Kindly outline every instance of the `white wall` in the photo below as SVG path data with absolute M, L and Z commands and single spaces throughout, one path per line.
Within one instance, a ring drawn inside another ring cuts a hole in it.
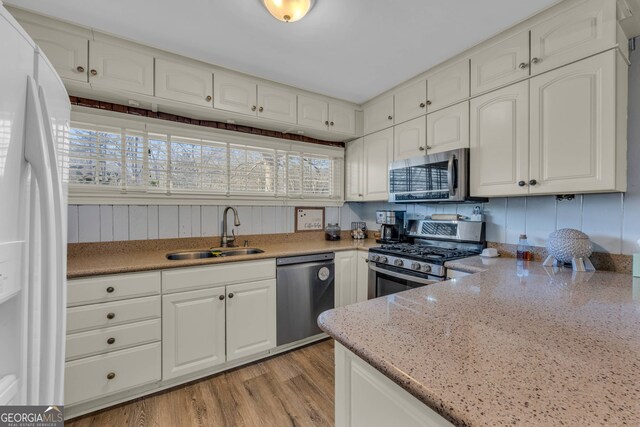
M 226 206 L 150 206 L 128 205 L 119 206 L 107 205 L 69 205 L 68 210 L 68 243 L 155 239 L 164 238 L 220 236 L 222 228 L 223 212 Z M 285 233 L 294 232 L 294 207 L 239 206 L 238 210 L 241 226 L 235 229 L 238 235 Z M 351 221 L 360 220 L 346 204 L 343 208 L 329 207 L 325 208 L 325 223 L 340 223 L 343 230 L 349 230 Z M 229 212 L 229 226 L 233 226 L 233 215 Z

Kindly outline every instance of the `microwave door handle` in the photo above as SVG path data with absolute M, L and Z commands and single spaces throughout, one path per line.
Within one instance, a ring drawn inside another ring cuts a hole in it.
M 454 195 L 455 195 L 456 190 L 456 186 L 454 184 L 456 176 L 455 169 L 455 155 L 453 155 L 449 158 L 447 172 L 448 185 L 448 189 L 450 197 Z

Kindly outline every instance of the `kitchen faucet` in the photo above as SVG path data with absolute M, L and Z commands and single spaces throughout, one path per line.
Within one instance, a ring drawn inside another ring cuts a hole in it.
M 227 222 L 227 215 L 229 210 L 232 210 L 234 214 L 234 223 L 236 227 L 241 225 L 238 214 L 237 210 L 233 207 L 229 206 L 224 210 L 223 217 L 223 231 L 221 239 L 221 247 L 227 247 L 234 246 L 233 244 L 236 238 L 235 232 L 232 228 L 232 233 L 233 237 L 231 238 L 228 237 L 227 228 L 228 227 Z

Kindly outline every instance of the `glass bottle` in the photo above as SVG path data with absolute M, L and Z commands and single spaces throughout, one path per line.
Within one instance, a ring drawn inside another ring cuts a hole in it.
M 534 257 L 530 246 L 527 240 L 527 235 L 522 233 L 519 237 L 519 242 L 518 242 L 516 255 L 518 260 L 530 261 Z

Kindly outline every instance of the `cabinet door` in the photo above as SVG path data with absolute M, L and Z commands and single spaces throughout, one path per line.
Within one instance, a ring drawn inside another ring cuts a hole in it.
M 401 123 L 420 116 L 426 114 L 427 98 L 427 80 L 422 80 L 396 92 L 394 96 L 395 114 L 395 123 Z
M 257 87 L 255 81 L 241 77 L 221 72 L 215 74 L 214 79 L 214 108 L 234 112 L 253 115 L 256 115 L 257 107 L 256 96 Z
M 355 110 L 351 107 L 330 103 L 329 106 L 329 129 L 333 132 L 337 132 L 355 136 L 356 131 L 355 120 Z
M 388 174 L 389 164 L 393 159 L 393 140 L 394 130 L 390 128 L 364 137 L 363 150 L 363 200 L 368 201 L 388 201 L 389 179 Z
M 471 100 L 470 109 L 470 177 L 471 195 L 484 197 L 510 195 L 523 195 L 528 193 L 528 186 L 518 186 L 519 181 L 528 181 L 529 141 L 528 129 L 529 121 L 529 82 L 525 81 L 487 94 Z
M 360 302 L 368 300 L 368 280 L 369 276 L 368 261 L 368 252 L 360 251 L 357 254 L 357 274 L 356 297 L 356 301 Z
M 589 0 L 578 4 L 564 12 L 558 14 L 543 22 L 534 26 L 531 30 L 531 73 L 541 73 L 603 51 L 616 46 L 616 0 Z
M 300 125 L 321 130 L 328 130 L 328 103 L 322 100 L 301 95 L 298 95 L 297 99 L 298 105 L 298 110 L 297 123 Z
M 549 72 L 531 79 L 531 167 L 530 178 L 538 182 L 530 187 L 530 194 L 551 193 L 555 194 L 615 190 L 616 172 L 616 50 L 611 50 L 601 54 Z
M 408 158 L 425 155 L 426 153 L 426 125 L 427 119 L 424 117 L 420 117 L 394 127 L 394 151 L 393 160 L 396 161 Z
M 265 85 L 258 85 L 258 96 L 257 100 L 258 108 L 258 116 L 267 119 L 294 124 L 297 122 L 297 98 L 295 93 L 278 87 Z
M 276 346 L 276 279 L 227 286 L 227 360 L 230 361 L 266 351 Z
M 466 59 L 434 74 L 428 80 L 428 108 L 428 112 L 433 112 L 455 103 L 469 97 L 470 93 L 470 77 L 469 60 Z
M 392 95 L 390 95 L 376 101 L 368 106 L 364 110 L 364 134 L 369 134 L 391 126 L 394 124 L 394 99 Z
M 170 379 L 216 366 L 225 362 L 225 300 L 219 298 L 225 295 L 225 287 L 171 294 L 162 296 L 163 380 Z
M 345 152 L 345 200 L 350 201 L 361 201 L 363 197 L 362 179 L 363 169 L 363 147 L 364 141 L 362 137 L 347 144 Z
M 469 147 L 469 102 L 467 101 L 457 104 L 427 115 L 427 154 L 433 154 L 449 150 Z
M 183 102 L 206 107 L 213 107 L 213 74 L 211 70 L 196 67 L 173 61 L 157 58 L 155 62 L 155 96 L 162 98 Z
M 66 32 L 53 30 L 48 28 L 25 22 L 20 23 L 45 54 L 54 67 L 57 73 L 63 78 L 76 81 L 88 82 L 88 50 L 89 42 L 88 38 Z
M 335 252 L 335 308 L 340 307 L 357 302 L 357 251 L 352 250 L 350 251 Z
M 153 81 L 154 75 L 154 57 L 140 51 L 121 46 L 112 45 L 107 43 L 91 41 L 90 46 L 90 82 L 93 87 L 101 87 L 109 89 L 116 89 L 149 95 L 153 95 L 154 85 Z
M 496 44 L 476 54 L 471 57 L 471 95 L 478 94 L 510 83 L 529 75 L 529 32 L 525 31 Z

